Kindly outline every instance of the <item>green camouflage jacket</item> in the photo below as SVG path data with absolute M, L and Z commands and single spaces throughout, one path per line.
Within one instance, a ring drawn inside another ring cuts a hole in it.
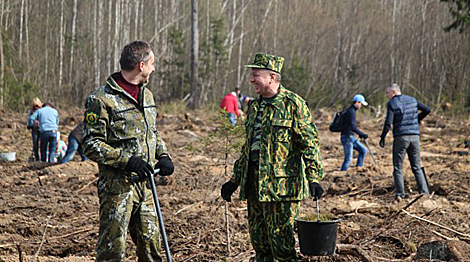
M 141 85 L 138 98 L 138 102 L 118 85 L 111 75 L 107 80 L 107 83 L 89 95 L 86 101 L 86 107 L 84 124 L 83 141 L 84 151 L 87 157 L 99 164 L 100 172 L 105 170 L 116 171 L 115 169 L 124 170 L 131 156 L 140 157 L 148 163 L 153 166 L 160 155 L 167 152 L 166 147 L 157 130 L 156 125 L 156 119 L 157 113 L 153 95 L 145 85 Z M 131 173 L 126 173 L 126 175 L 131 175 Z
M 263 114 L 260 149 L 259 172 L 259 201 L 266 202 L 303 200 L 309 196 L 308 182 L 318 182 L 323 178 L 324 174 L 320 151 L 318 132 L 307 104 L 301 97 L 281 86 L 278 94 L 272 101 L 267 104 Z M 246 132 L 246 141 L 242 148 L 240 158 L 234 163 L 234 174 L 230 180 L 240 186 L 240 199 L 246 199 L 245 186 L 247 175 L 251 140 L 256 116 L 261 99 L 260 96 L 250 104 L 245 122 Z

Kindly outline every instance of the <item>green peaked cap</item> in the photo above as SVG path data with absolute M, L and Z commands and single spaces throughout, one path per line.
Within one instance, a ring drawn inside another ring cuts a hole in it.
M 266 69 L 271 70 L 280 74 L 283 66 L 284 58 L 282 57 L 277 56 L 263 53 L 256 53 L 253 61 L 252 64 L 246 65 L 244 66 L 247 68 L 255 68 Z

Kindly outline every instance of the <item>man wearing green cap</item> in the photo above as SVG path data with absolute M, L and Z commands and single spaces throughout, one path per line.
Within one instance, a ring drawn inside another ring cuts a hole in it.
M 234 191 L 240 186 L 240 199 L 247 199 L 249 227 L 252 245 L 256 252 L 256 261 L 298 261 L 299 257 L 295 249 L 294 226 L 294 221 L 299 212 L 300 201 L 311 195 L 315 199 L 321 198 L 323 191 L 318 182 L 323 178 L 324 174 L 320 151 L 318 132 L 307 104 L 300 96 L 286 89 L 280 84 L 281 74 L 284 58 L 259 52 L 255 57 L 253 63 L 246 66 L 252 69 L 250 79 L 255 91 L 259 96 L 250 104 L 245 122 L 246 130 L 246 141 L 242 148 L 240 158 L 234 163 L 234 174 L 230 180 L 222 186 L 221 194 L 224 199 L 229 202 Z

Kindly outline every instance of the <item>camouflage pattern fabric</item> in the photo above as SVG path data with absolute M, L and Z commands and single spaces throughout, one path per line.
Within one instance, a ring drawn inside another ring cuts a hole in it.
M 287 261 L 299 261 L 298 255 L 295 249 L 294 226 L 294 222 L 299 213 L 300 205 L 300 201 L 266 202 L 260 202 L 256 196 L 254 189 L 258 187 L 258 166 L 254 164 L 255 162 L 251 161 L 249 166 L 248 177 L 246 188 L 248 195 L 247 199 L 249 228 L 251 243 L 256 253 L 256 262 Z
M 253 63 L 244 67 L 249 68 L 258 68 L 271 70 L 280 74 L 283 66 L 284 60 L 284 58 L 282 57 L 277 56 L 263 53 L 257 53 L 255 55 Z
M 267 103 L 267 99 L 262 99 L 260 103 L 260 106 L 256 115 L 254 126 L 254 128 L 250 150 L 250 160 L 253 161 L 258 161 L 259 159 L 260 145 L 261 137 L 262 123 L 264 108 L 265 108 Z
M 308 182 L 318 182 L 325 176 L 321 158 L 318 132 L 307 104 L 301 97 L 281 86 L 279 92 L 272 101 L 268 102 L 263 115 L 260 146 L 259 163 L 259 185 L 256 189 L 259 202 L 296 201 L 307 198 L 309 194 Z M 246 141 L 242 148 L 240 156 L 234 165 L 234 174 L 230 180 L 240 186 L 240 199 L 246 199 L 245 184 L 246 184 L 250 151 L 254 129 L 255 119 L 260 106 L 261 96 L 251 103 L 245 122 L 246 132 Z
M 100 200 L 100 231 L 97 250 L 97 261 L 123 261 L 125 254 L 125 240 L 128 228 L 137 247 L 137 253 L 140 261 L 161 261 L 159 250 L 160 245 L 158 228 L 153 210 L 152 195 L 148 182 L 136 182 L 128 177 L 138 175 L 125 170 L 127 163 L 131 156 L 140 157 L 153 166 L 160 155 L 168 152 L 156 128 L 156 108 L 152 93 L 144 85 L 140 86 L 138 101 L 117 85 L 112 76 L 108 78 L 107 83 L 88 96 L 86 106 L 83 136 L 83 145 L 86 156 L 99 164 L 98 192 Z
M 141 183 L 130 184 L 124 173 L 112 173 L 105 172 L 107 175 L 100 175 L 98 182 L 98 193 L 100 201 L 100 222 L 96 261 L 125 261 L 125 255 L 127 231 L 129 230 L 132 240 L 136 244 L 139 261 L 162 261 L 160 250 L 160 237 L 158 224 L 156 224 L 157 218 L 154 211 L 154 206 L 152 192 L 147 187 L 146 183 Z

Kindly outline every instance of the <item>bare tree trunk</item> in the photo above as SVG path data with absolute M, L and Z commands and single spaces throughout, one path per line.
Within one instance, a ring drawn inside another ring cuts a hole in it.
M 134 7 L 135 11 L 134 18 L 134 30 L 132 30 L 135 35 L 134 34 L 134 39 L 140 39 L 140 34 L 138 33 L 142 30 L 139 30 L 139 22 L 142 18 L 139 16 L 139 12 L 140 4 L 138 0 L 134 0 Z
M 117 67 L 117 62 L 119 58 L 119 47 L 120 49 L 119 42 L 119 38 L 120 26 L 119 26 L 121 22 L 120 19 L 121 15 L 121 1 L 119 0 L 117 1 L 116 2 L 115 11 L 114 18 L 115 16 L 114 33 L 114 47 L 113 64 L 112 71 L 113 71 L 117 70 L 118 66 Z
M 24 8 L 25 2 L 25 0 L 21 0 L 20 15 L 20 21 L 19 38 L 19 56 L 21 59 L 22 55 L 23 37 L 23 28 L 24 12 L 25 6 Z
M 51 1 L 47 0 L 46 9 L 46 15 L 45 41 L 45 46 L 48 47 L 49 45 L 49 16 L 50 2 Z M 45 58 L 44 61 L 44 80 L 46 83 L 47 85 L 48 77 L 49 66 L 48 59 L 48 49 L 47 47 L 44 51 Z M 47 89 L 43 91 L 47 93 Z
M 94 35 L 93 37 L 94 49 L 95 80 L 94 78 L 95 85 L 95 88 L 99 87 L 100 83 L 101 55 L 101 50 L 102 20 L 102 13 L 103 1 L 98 0 L 95 2 L 97 6 L 94 7 L 94 24 L 93 22 L 94 28 Z
M 396 54 L 395 33 L 396 29 L 396 19 L 397 1 L 393 0 L 392 20 L 392 30 L 391 43 L 390 61 L 391 73 L 390 77 L 391 83 L 393 83 L 397 81 L 396 76 L 395 60 Z
M 199 104 L 198 81 L 198 68 L 199 60 L 198 62 L 199 42 L 198 22 L 198 18 L 197 11 L 198 13 L 197 4 L 197 0 L 191 0 L 191 59 L 191 74 L 190 87 L 191 93 L 190 104 L 190 108 L 195 109 L 199 108 Z
M 121 31 L 123 36 L 119 39 L 124 43 L 128 43 L 130 38 L 130 18 L 132 15 L 132 8 L 129 8 L 131 4 L 129 0 L 123 0 L 122 4 L 121 11 L 122 12 L 120 20 L 123 25 L 123 27 Z M 137 23 L 137 19 L 139 19 L 139 17 L 135 17 L 134 22 Z M 136 7 L 135 6 L 136 12 L 138 12 L 138 8 Z M 122 45 L 121 43 L 120 48 Z
M 61 89 L 62 84 L 63 66 L 64 38 L 65 31 L 64 27 L 64 0 L 61 0 L 61 6 L 60 19 L 59 38 L 59 71 L 58 88 L 58 92 L 59 96 L 60 96 L 62 88 Z
M 74 83 L 73 79 L 74 63 L 74 48 L 76 41 L 76 33 L 77 13 L 77 0 L 74 0 L 73 3 L 72 17 L 71 48 L 70 53 L 69 80 L 69 84 L 71 87 L 73 91 L 74 96 L 74 100 L 78 100 L 79 91 L 76 85 L 72 84 Z
M 107 9 L 108 11 L 107 18 L 108 16 L 108 21 L 107 28 L 108 32 L 107 37 L 107 44 L 106 48 L 107 52 L 106 51 L 107 61 L 107 67 L 108 69 L 106 73 L 108 75 L 112 72 L 114 63 L 111 58 L 113 57 L 113 51 L 111 31 L 112 29 L 111 24 L 112 26 L 112 19 L 113 15 L 111 13 L 113 0 L 109 0 Z
M 29 15 L 28 4 L 27 0 L 25 0 L 25 6 L 24 8 L 26 11 L 24 15 L 24 21 L 25 37 L 26 47 L 25 45 L 26 57 L 25 62 L 26 64 L 27 72 L 30 72 L 30 66 L 29 47 L 29 33 L 28 35 L 29 30 L 28 21 Z M 28 74 L 23 77 L 29 79 L 30 74 Z M 24 104 L 24 95 L 22 98 Z M 20 58 L 21 59 L 22 59 L 21 55 Z
M 5 61 L 3 47 L 3 25 L 1 19 L 0 21 L 0 109 L 3 109 L 4 105 L 4 79 L 5 65 Z M 2 18 L 3 16 L 3 5 L 2 7 Z
M 237 88 L 241 88 L 242 77 L 241 76 L 242 68 L 241 64 L 243 51 L 244 29 L 244 15 L 242 12 L 241 16 L 240 35 L 239 47 L 238 56 L 237 76 Z M 242 0 L 241 2 L 242 8 L 244 5 L 244 0 Z
M 231 59 L 232 55 L 233 46 L 235 29 L 236 25 L 236 2 L 238 1 L 233 1 L 233 10 L 232 15 L 231 28 L 228 40 L 228 43 L 226 41 L 225 46 L 227 46 L 228 45 L 227 64 L 230 64 Z M 222 88 L 222 94 L 225 94 L 226 92 L 226 86 L 228 77 L 224 77 Z

